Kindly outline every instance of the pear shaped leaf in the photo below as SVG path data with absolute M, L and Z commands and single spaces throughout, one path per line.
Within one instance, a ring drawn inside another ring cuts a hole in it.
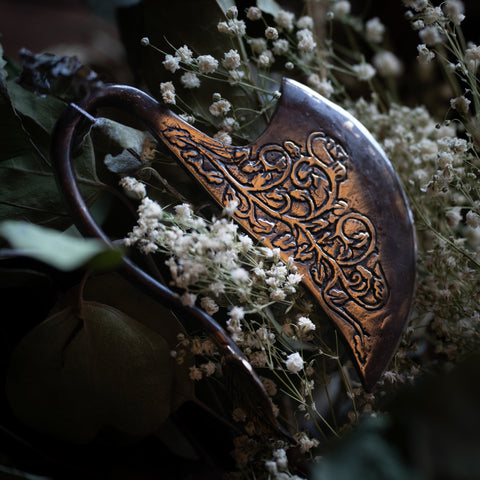
M 171 395 L 173 376 L 173 362 L 168 345 L 163 337 L 119 310 L 104 304 L 89 301 L 83 302 L 81 311 L 73 307 L 68 307 L 50 317 L 30 331 L 18 344 L 12 355 L 7 375 L 6 391 L 11 407 L 19 419 L 32 428 L 60 439 L 76 443 L 85 443 L 93 440 L 103 428 L 111 428 L 134 437 L 142 437 L 156 431 L 168 417 L 171 411 Z
M 98 274 L 89 278 L 83 287 L 82 295 L 84 299 L 110 305 L 142 323 L 145 326 L 163 337 L 166 341 L 171 351 L 176 349 L 179 334 L 187 334 L 181 322 L 173 312 L 142 291 L 117 272 L 109 272 L 102 274 Z M 187 354 L 181 363 L 174 362 L 172 367 L 173 371 L 172 398 L 172 412 L 189 400 L 195 398 L 194 385 L 189 376 L 189 370 L 193 364 L 193 356 Z M 58 312 L 74 303 L 79 296 L 79 287 L 75 287 L 66 293 L 56 304 L 52 313 Z

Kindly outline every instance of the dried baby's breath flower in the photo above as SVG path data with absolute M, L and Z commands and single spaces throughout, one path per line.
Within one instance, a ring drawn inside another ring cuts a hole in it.
M 219 311 L 219 307 L 216 303 L 211 297 L 205 296 L 203 297 L 202 297 L 200 302 L 201 306 L 201 307 L 207 314 L 212 315 Z
M 264 68 L 268 68 L 274 61 L 275 60 L 273 54 L 270 50 L 266 49 L 268 50 L 263 51 L 258 58 L 257 63 L 258 61 L 258 66 Z
M 248 42 L 253 52 L 257 54 L 261 54 L 263 52 L 267 49 L 267 43 L 265 39 L 263 38 L 253 38 L 248 40 Z
M 393 77 L 401 75 L 403 72 L 403 65 L 401 61 L 392 52 L 388 51 L 381 51 L 374 55 L 372 61 L 375 68 L 381 76 L 388 77 Z
M 214 362 L 210 361 L 200 365 L 200 370 L 208 377 L 214 374 L 217 368 L 217 367 Z
M 461 113 L 464 114 L 468 113 L 470 104 L 471 104 L 471 101 L 464 96 L 463 95 L 458 97 L 450 99 L 450 106 Z
M 223 130 L 219 130 L 213 137 L 214 139 L 225 145 L 231 145 L 232 143 L 232 138 L 227 131 Z
M 163 60 L 163 64 L 165 68 L 166 69 L 172 73 L 174 73 L 180 68 L 180 64 L 181 58 L 178 56 L 174 56 L 170 54 L 166 54 L 164 62 Z
M 297 325 L 299 329 L 306 333 L 310 332 L 316 329 L 316 327 L 314 323 L 310 320 L 310 318 L 304 316 L 300 316 L 297 321 Z
M 428 6 L 425 10 L 422 15 L 422 17 L 426 25 L 431 25 L 435 23 L 437 23 L 444 24 L 446 20 L 440 7 L 434 7 Z
M 209 108 L 210 113 L 214 116 L 217 117 L 225 115 L 231 110 L 231 104 L 229 101 L 224 99 L 220 99 L 212 103 Z
M 303 16 L 298 19 L 296 23 L 297 28 L 300 29 L 313 29 L 314 23 L 313 19 L 312 17 L 307 15 L 308 16 Z
M 469 211 L 466 215 L 466 219 L 467 225 L 474 229 L 478 228 L 480 225 L 480 215 L 477 213 L 473 211 Z
M 195 366 L 193 366 L 189 368 L 189 376 L 191 380 L 197 381 L 202 379 L 203 375 L 203 373 L 201 369 Z
M 281 10 L 275 15 L 274 20 L 276 24 L 280 29 L 284 29 L 289 32 L 293 30 L 294 26 L 293 22 L 294 22 L 295 15 L 291 12 L 283 10 Z
M 313 34 L 309 29 L 303 29 L 298 31 L 297 31 L 296 35 L 298 40 L 298 47 L 299 51 L 309 53 L 313 52 L 316 46 L 316 42 L 314 41 Z
M 423 20 L 422 19 L 418 19 L 418 20 L 413 21 L 411 25 L 412 25 L 413 30 L 418 31 L 418 30 L 422 30 L 425 26 L 425 24 Z
M 253 6 L 248 8 L 246 15 L 248 19 L 254 21 L 259 20 L 262 18 L 262 14 L 261 10 L 257 7 L 256 7 Z
M 215 72 L 218 67 L 218 62 L 213 56 L 209 55 L 202 55 L 197 58 L 197 62 L 200 73 L 207 74 Z
M 169 104 L 174 104 L 176 103 L 175 96 L 175 90 L 174 86 L 172 82 L 164 82 L 160 84 L 160 90 L 164 103 Z
M 192 115 L 184 113 L 183 113 L 179 115 L 184 121 L 188 123 L 193 124 L 195 123 L 195 117 Z
M 229 83 L 233 85 L 241 81 L 245 76 L 245 72 L 241 70 L 237 70 L 235 69 L 229 71 Z
M 197 75 L 193 72 L 189 71 L 186 71 L 180 78 L 180 80 L 184 87 L 190 89 L 195 88 L 199 88 L 200 86 L 200 80 Z
M 362 63 L 360 64 L 354 65 L 352 66 L 352 70 L 359 80 L 366 81 L 367 81 L 374 77 L 376 72 L 374 67 L 368 63 Z
M 334 3 L 332 7 L 332 11 L 335 16 L 344 16 L 349 14 L 351 10 L 351 5 L 349 1 L 343 0 L 339 0 Z
M 436 26 L 428 26 L 420 30 L 419 34 L 421 41 L 425 43 L 428 46 L 434 46 L 442 42 L 442 36 Z
M 238 16 L 238 8 L 235 6 L 231 6 L 233 7 L 229 7 L 226 12 L 226 17 L 230 19 L 236 19 Z
M 466 50 L 465 53 L 465 63 L 466 61 L 468 67 L 472 72 L 476 72 L 480 64 L 480 46 L 474 45 L 475 44 L 470 44 Z
M 380 43 L 383 41 L 383 37 L 385 33 L 385 26 L 383 25 L 378 17 L 374 17 L 366 22 L 365 26 L 366 32 L 366 36 L 367 40 L 373 43 Z
M 285 55 L 289 50 L 289 44 L 288 40 L 284 39 L 279 39 L 273 42 L 273 53 L 276 55 Z
M 307 79 L 307 83 L 314 89 L 322 95 L 328 98 L 331 96 L 334 91 L 334 89 L 330 81 L 324 78 L 320 78 L 318 74 L 315 73 L 310 75 Z
M 240 55 L 237 50 L 233 49 L 232 49 L 227 52 L 224 53 L 224 57 L 222 61 L 222 65 L 227 69 L 235 69 L 239 67 L 241 63 L 241 59 Z
M 444 4 L 444 9 L 446 14 L 453 23 L 458 26 L 465 18 L 464 11 L 465 13 L 465 7 L 463 2 L 459 0 L 447 0 Z
M 287 356 L 287 358 L 285 362 L 287 370 L 288 370 L 293 373 L 298 373 L 302 370 L 303 370 L 304 365 L 304 361 L 300 353 L 296 352 Z
M 427 64 L 431 62 L 435 57 L 435 52 L 434 52 L 428 48 L 426 44 L 419 44 L 417 47 L 418 54 L 417 58 L 421 64 Z
M 176 53 L 181 59 L 182 61 L 186 63 L 190 63 L 192 61 L 193 57 L 193 52 L 189 49 L 187 45 L 183 45 L 185 46 L 179 48 Z
M 265 37 L 270 40 L 274 40 L 278 39 L 279 35 L 278 31 L 276 28 L 272 27 L 267 27 L 265 31 Z
M 243 37 L 246 32 L 246 26 L 243 20 L 234 19 L 230 19 L 227 21 L 222 21 L 217 24 L 217 28 L 220 33 L 228 34 L 228 35 L 236 37 Z
M 298 432 L 294 437 L 296 441 L 297 441 L 301 452 L 305 453 L 319 445 L 319 440 L 310 438 L 306 432 Z
M 238 128 L 238 124 L 236 120 L 232 117 L 228 117 L 224 118 L 221 125 L 222 125 L 222 129 L 228 132 L 232 132 L 235 128 Z M 239 203 L 237 202 L 231 202 L 234 203 Z
M 133 193 L 136 198 L 141 199 L 146 196 L 146 189 L 145 184 L 141 183 L 136 179 L 132 177 L 127 176 L 120 179 L 119 185 L 123 187 L 127 192 Z
M 183 305 L 188 306 L 194 306 L 197 298 L 197 295 L 194 294 L 189 292 L 184 292 L 181 297 L 181 301 Z

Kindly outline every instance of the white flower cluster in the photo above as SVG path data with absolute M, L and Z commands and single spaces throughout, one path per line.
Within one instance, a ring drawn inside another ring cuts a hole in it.
M 134 198 L 143 199 L 146 195 L 146 189 L 145 184 L 132 177 L 126 176 L 120 180 L 119 184 L 127 193 L 131 193 Z
M 480 241 L 480 192 L 477 175 L 472 167 L 476 162 L 476 156 L 465 139 L 457 137 L 453 125 L 439 125 L 429 114 L 424 107 L 411 108 L 394 105 L 388 113 L 382 113 L 373 105 L 362 101 L 355 104 L 353 112 L 379 140 L 410 192 L 410 198 L 421 199 L 418 205 L 414 204 L 418 219 L 417 232 L 419 247 L 419 270 L 424 273 L 418 287 L 416 305 L 412 320 L 431 327 L 441 340 L 436 346 L 438 352 L 442 352 L 451 357 L 459 355 L 480 340 L 480 308 L 477 300 Z M 465 108 L 469 105 L 463 99 L 455 99 L 455 108 Z M 466 330 L 470 332 L 468 337 L 463 334 Z M 477 263 L 474 269 L 472 261 Z
M 225 295 L 229 298 L 229 305 L 235 298 L 238 306 L 248 302 L 257 305 L 258 309 L 272 301 L 279 302 L 286 301 L 288 296 L 294 294 L 302 276 L 297 273 L 292 261 L 284 265 L 279 258 L 279 251 L 263 247 L 255 246 L 251 238 L 239 232 L 236 224 L 224 218 L 214 219 L 210 222 L 194 215 L 189 204 L 176 205 L 174 214 L 165 211 L 155 202 L 145 196 L 140 205 L 138 222 L 125 241 L 126 246 L 137 245 L 145 254 L 160 250 L 170 255 L 166 263 L 170 270 L 173 285 L 186 290 L 182 299 L 187 305 L 195 304 L 198 294 L 210 299 L 201 301 L 210 314 L 215 311 L 218 301 L 222 302 Z M 235 321 L 242 320 L 239 313 L 234 317 Z
M 172 82 L 164 82 L 160 84 L 160 90 L 164 103 L 169 104 L 174 104 L 176 103 L 175 96 L 175 90 L 174 86 Z
M 294 437 L 296 441 L 297 441 L 301 452 L 304 453 L 319 445 L 319 440 L 310 438 L 306 432 L 298 432 Z
M 181 79 L 182 85 L 186 88 L 198 88 L 200 85 L 200 80 L 197 75 L 198 73 L 206 75 L 213 73 L 217 70 L 219 63 L 212 55 L 201 55 L 194 59 L 193 52 L 185 45 L 176 50 L 175 55 L 166 54 L 163 63 L 164 68 L 173 73 L 174 73 L 181 68 L 189 68 L 194 70 L 188 70 L 182 75 Z M 173 102 L 165 102 L 169 104 Z M 167 82 L 166 83 L 171 84 L 171 82 Z

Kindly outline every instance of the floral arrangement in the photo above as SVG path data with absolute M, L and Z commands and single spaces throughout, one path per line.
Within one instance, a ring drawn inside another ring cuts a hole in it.
M 106 425 L 96 410 L 74 410 L 91 428 L 50 427 L 54 415 L 38 393 L 32 394 L 26 382 L 35 370 L 26 360 L 43 352 L 37 342 L 57 336 L 60 350 L 67 352 L 81 335 L 123 324 L 123 334 L 139 347 L 131 354 L 142 373 L 166 377 L 173 386 L 167 410 L 148 407 L 144 426 L 136 431 L 125 418 L 126 410 L 107 422 L 107 426 L 142 437 L 158 430 L 187 401 L 197 404 L 231 432 L 233 464 L 219 472 L 224 478 L 313 479 L 347 478 L 368 473 L 368 467 L 353 463 L 347 475 L 341 473 L 342 455 L 370 455 L 384 470 L 377 478 L 424 478 L 423 464 L 403 458 L 387 439 L 392 419 L 402 420 L 394 401 L 408 386 L 414 393 L 425 376 L 434 372 L 445 375 L 478 350 L 480 329 L 480 264 L 479 113 L 478 68 L 480 64 L 480 47 L 462 36 L 465 8 L 461 0 L 447 0 L 438 5 L 426 0 L 402 0 L 406 20 L 418 35 L 416 58 L 418 75 L 438 81 L 441 71 L 446 98 L 429 105 L 404 103 L 399 90 L 406 66 L 389 47 L 388 30 L 378 17 L 362 18 L 347 0 L 308 1 L 289 9 L 269 0 L 245 8 L 217 1 L 222 16 L 215 19 L 218 44 L 210 53 L 185 43 L 157 42 L 150 33 L 137 39 L 144 53 L 159 70 L 149 92 L 187 121 L 225 145 L 243 145 L 255 140 L 268 124 L 280 95 L 281 77 L 296 78 L 349 111 L 362 122 L 384 149 L 405 188 L 416 225 L 418 253 L 418 279 L 415 301 L 403 339 L 387 371 L 372 392 L 365 391 L 343 344 L 326 317 L 304 286 L 293 261 L 281 262 L 278 250 L 268 248 L 241 231 L 232 218 L 237 205 L 233 202 L 221 211 L 177 168 L 174 158 L 137 125 L 124 126 L 113 120 L 95 119 L 82 153 L 84 195 L 92 205 L 105 190 L 138 212 L 118 244 L 138 253 L 140 264 L 155 259 L 155 269 L 186 307 L 198 306 L 222 325 L 253 368 L 268 398 L 268 413 L 247 401 L 249 381 L 242 383 L 247 395 L 232 387 L 221 349 L 199 326 L 168 316 L 166 326 L 158 327 L 158 319 L 141 318 L 134 310 L 105 293 L 94 295 L 95 278 L 107 265 L 114 268 L 123 252 L 89 241 L 57 239 L 54 234 L 9 221 L 0 224 L 0 233 L 12 246 L 1 251 L 7 257 L 29 254 L 62 271 L 89 272 L 52 310 L 47 320 L 29 330 L 13 350 L 7 373 L 7 396 L 17 417 L 34 430 L 68 441 L 92 441 Z M 54 121 L 30 111 L 21 97 L 22 88 L 12 82 L 13 68 L 3 62 L 1 78 L 5 107 L 10 110 L 11 121 L 21 126 L 37 156 L 48 164 L 43 143 L 30 132 L 27 116 L 50 133 Z M 27 220 L 62 230 L 69 226 L 68 219 L 47 213 Z M 6 182 L 27 165 L 12 156 L 4 160 Z M 90 136 L 95 142 L 95 153 L 105 159 L 101 181 L 90 161 L 94 156 Z M 361 450 L 360 442 L 378 440 L 378 456 Z M 133 418 L 147 405 L 137 400 L 129 386 Z M 105 391 L 88 383 L 90 397 L 111 400 Z M 65 243 L 72 264 L 58 258 L 57 241 Z M 158 403 L 158 391 L 144 387 L 137 370 L 137 386 Z M 4 206 L 19 204 L 9 188 L 0 198 Z M 45 387 L 61 395 L 74 391 L 66 381 L 58 387 Z M 333 439 L 352 439 L 348 444 L 329 454 Z M 123 295 L 137 296 L 134 287 L 113 283 Z M 65 104 L 52 96 L 49 108 L 59 113 Z M 150 344 L 161 361 L 141 356 Z M 3 207 L 3 220 L 18 216 L 18 211 Z M 42 414 L 34 414 L 25 396 L 32 396 Z M 467 478 L 480 474 L 480 466 L 470 464 Z M 119 355 L 113 348 L 108 360 L 114 369 Z M 70 91 L 78 78 L 78 68 L 69 77 Z M 85 367 L 76 363 L 72 374 L 82 376 Z M 123 391 L 106 372 L 105 383 Z M 50 82 L 50 95 L 65 98 Z M 43 372 L 34 387 L 42 391 Z M 113 208 L 109 202 L 103 215 L 111 216 Z M 65 409 L 78 409 L 70 398 L 67 405 Z M 96 347 L 103 352 L 106 345 L 97 340 Z M 276 418 L 275 428 L 265 418 Z

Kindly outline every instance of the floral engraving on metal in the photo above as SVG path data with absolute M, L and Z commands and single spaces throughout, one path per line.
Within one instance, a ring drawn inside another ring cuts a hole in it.
M 359 321 L 369 311 L 382 309 L 390 293 L 377 252 L 375 227 L 367 216 L 349 206 L 348 199 L 339 197 L 340 184 L 347 180 L 349 159 L 343 147 L 320 131 L 311 133 L 302 146 L 288 139 L 281 144 L 269 143 L 260 147 L 256 155 L 252 155 L 251 147 L 233 148 L 203 141 L 197 144 L 188 130 L 171 126 L 162 131 L 162 136 L 168 145 L 204 185 L 220 204 L 227 205 L 234 201 L 238 204 L 235 216 L 238 222 L 257 237 L 262 237 L 267 245 L 279 248 L 283 260 L 293 257 L 299 272 L 305 275 L 303 279 L 326 310 L 352 329 L 356 357 L 361 365 L 365 365 L 368 349 L 365 341 L 370 335 L 367 325 Z
M 226 146 L 204 134 L 139 90 L 125 86 L 109 86 L 85 100 L 82 108 L 91 113 L 100 108 L 120 108 L 143 122 L 159 142 L 163 142 L 220 206 L 225 206 L 237 201 L 236 220 L 254 237 L 279 250 L 283 259 L 293 256 L 305 283 L 346 340 L 365 388 L 372 389 L 392 358 L 406 323 L 414 295 L 416 274 L 416 246 L 413 219 L 401 184 L 384 152 L 366 129 L 346 111 L 304 86 L 289 79 L 283 79 L 281 98 L 266 130 L 249 146 Z M 106 237 L 88 214 L 76 184 L 69 154 L 79 114 L 71 108 L 59 125 L 58 141 L 54 143 L 59 183 L 79 225 L 86 235 Z M 192 309 L 193 314 L 226 351 L 237 352 L 230 356 L 243 365 L 244 357 L 219 324 L 199 309 Z M 176 297 L 125 258 L 128 273 L 169 304 L 176 305 Z M 256 385 L 265 397 L 260 381 L 256 379 Z

